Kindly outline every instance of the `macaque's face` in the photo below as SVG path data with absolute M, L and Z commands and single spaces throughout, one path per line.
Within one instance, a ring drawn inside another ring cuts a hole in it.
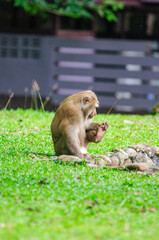
M 93 93 L 91 93 L 89 94 L 83 98 L 82 106 L 83 110 L 86 114 L 88 117 L 89 118 L 93 118 L 96 114 L 96 108 L 99 107 L 99 102 L 96 95 Z

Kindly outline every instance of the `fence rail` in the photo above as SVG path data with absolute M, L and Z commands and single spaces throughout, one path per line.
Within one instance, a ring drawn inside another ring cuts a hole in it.
M 102 107 L 109 108 L 118 99 L 120 99 L 115 108 L 120 111 L 133 111 L 137 110 L 142 111 L 149 111 L 155 103 L 156 104 L 159 100 L 159 47 L 156 42 L 115 40 L 82 40 L 62 39 L 54 38 L 53 43 L 54 58 L 53 69 L 53 83 L 56 87 L 53 96 L 53 100 L 55 103 L 59 103 L 66 97 L 71 94 L 88 89 L 95 91 L 99 98 Z
M 89 89 L 96 92 L 100 101 L 102 107 L 106 108 L 110 108 L 117 99 L 120 99 L 116 105 L 114 110 L 133 112 L 137 110 L 140 112 L 148 112 L 155 104 L 159 102 L 159 42 L 151 41 L 117 40 L 80 40 L 56 38 L 46 36 L 42 37 L 33 35 L 0 34 L 0 94 L 7 94 L 10 89 L 17 95 L 25 96 L 24 89 L 28 89 L 30 95 L 31 93 L 32 80 L 37 80 L 40 87 L 40 92 L 43 97 L 48 95 L 53 88 L 52 102 L 57 105 L 65 98 L 70 95 L 77 92 Z

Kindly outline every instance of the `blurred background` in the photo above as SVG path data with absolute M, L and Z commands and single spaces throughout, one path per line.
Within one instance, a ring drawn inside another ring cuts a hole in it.
M 67 96 L 77 92 L 89 89 L 95 91 L 98 96 L 100 103 L 100 112 L 106 112 L 114 104 L 113 112 L 142 113 L 146 113 L 150 112 L 153 106 L 159 102 L 159 0 L 121 0 L 111 1 L 107 0 L 103 1 L 84 0 L 80 1 L 66 0 L 67 1 L 54 0 L 18 0 L 12 1 L 0 0 L 0 108 L 4 108 L 10 97 L 10 102 L 7 107 L 39 108 L 40 104 L 39 93 L 41 96 L 45 109 L 52 110 Z

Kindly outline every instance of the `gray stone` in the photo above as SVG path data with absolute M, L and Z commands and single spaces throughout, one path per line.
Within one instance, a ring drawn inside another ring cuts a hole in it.
M 99 166 L 103 166 L 101 167 L 106 166 L 106 164 L 104 160 L 102 159 L 100 159 L 96 161 L 96 164 Z
M 73 162 L 81 163 L 82 161 L 83 160 L 75 156 L 69 155 L 60 155 L 58 159 L 60 160 L 58 161 L 61 161 L 65 163 L 68 162 L 72 163 Z
M 137 143 L 139 144 L 135 144 L 128 147 L 135 149 L 138 153 L 140 151 L 145 152 L 145 150 L 148 146 L 149 148 L 149 145 L 142 143 Z
M 97 154 L 93 156 L 89 155 L 89 157 L 85 159 L 86 166 L 91 167 L 103 167 L 107 165 L 108 167 L 113 168 L 115 167 L 119 169 L 124 169 L 125 167 L 131 170 L 136 170 L 153 173 L 154 172 L 159 172 L 159 148 L 155 146 L 150 146 L 146 144 L 140 143 L 139 144 L 135 144 L 127 148 L 121 149 L 115 149 L 111 152 L 108 152 L 104 155 Z M 73 162 L 79 163 L 79 164 L 83 162 L 83 160 L 75 156 L 66 155 L 62 155 L 58 157 L 59 161 L 61 161 L 65 163 L 68 162 L 72 163 Z M 58 158 L 54 155 L 51 159 L 55 160 Z
M 155 155 L 152 159 L 152 163 L 153 162 L 155 166 L 159 166 L 159 157 Z
M 122 149 L 128 154 L 129 158 L 131 158 L 132 159 L 136 157 L 137 153 L 133 148 L 124 148 L 126 149 Z
M 113 156 L 109 159 L 111 159 L 111 166 L 119 166 L 119 159 L 115 156 Z
M 93 156 L 93 159 L 97 160 L 101 160 L 101 159 L 105 161 L 105 165 L 109 165 L 107 166 L 111 165 L 111 162 L 110 157 L 109 157 L 105 155 L 99 155 L 97 154 Z
M 152 167 L 149 169 L 153 171 L 151 172 L 158 173 L 159 173 L 159 167 Z
M 107 166 L 110 166 L 111 165 L 111 161 L 110 157 L 109 157 L 105 155 L 103 155 L 103 158 Z
M 146 148 L 146 151 L 145 151 L 150 158 L 154 157 L 155 153 L 156 152 L 154 147 L 152 146 L 150 146 Z
M 125 160 L 124 165 L 125 166 L 132 164 L 132 160 L 129 158 Z
M 138 152 L 138 153 L 135 159 L 134 164 L 135 162 L 138 163 L 146 163 L 150 165 L 151 167 L 153 164 L 153 163 L 151 159 L 150 159 L 146 153 Z
M 119 160 L 119 165 L 123 165 L 124 164 L 124 160 L 128 159 L 129 157 L 129 155 L 121 149 L 117 150 L 119 149 L 115 149 L 114 152 L 114 154 L 113 155 L 117 157 Z
M 133 170 L 146 171 L 150 168 L 149 164 L 145 163 L 135 163 L 125 166 L 128 168 L 126 169 Z
M 154 146 L 155 152 L 156 155 L 159 156 L 159 147 Z
M 152 146 L 150 146 L 146 144 L 142 143 L 137 143 L 139 144 L 135 144 L 131 146 L 130 147 L 134 149 L 138 152 L 139 152 L 139 151 L 144 153 L 145 151 L 149 157 L 152 158 L 155 154 L 155 148 Z

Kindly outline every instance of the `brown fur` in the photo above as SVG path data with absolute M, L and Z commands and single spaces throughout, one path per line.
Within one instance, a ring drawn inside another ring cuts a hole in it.
M 53 120 L 51 126 L 52 137 L 56 154 L 59 155 L 65 154 L 66 155 L 72 155 L 80 157 L 78 158 L 82 158 L 85 156 L 81 149 L 85 148 L 87 152 L 87 149 L 89 142 L 86 135 L 86 129 L 90 129 L 90 127 L 94 126 L 98 127 L 99 123 L 93 123 L 90 118 L 96 115 L 96 107 L 99 103 L 97 97 L 94 92 L 90 91 L 83 91 L 85 92 L 80 92 L 71 96 L 67 98 L 62 102 L 57 110 Z

